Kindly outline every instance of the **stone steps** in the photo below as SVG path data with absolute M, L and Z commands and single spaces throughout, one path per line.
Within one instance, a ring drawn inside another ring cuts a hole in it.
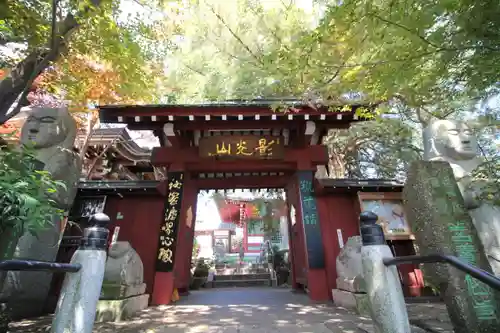
M 269 280 L 270 278 L 270 274 L 268 273 L 261 273 L 257 274 L 242 274 L 222 275 L 218 275 L 214 276 L 214 281 L 231 281 L 252 280 Z
M 239 287 L 249 287 L 264 286 L 268 286 L 272 285 L 270 279 L 248 279 L 246 280 L 216 280 L 211 282 L 211 286 L 213 288 L 218 288 Z

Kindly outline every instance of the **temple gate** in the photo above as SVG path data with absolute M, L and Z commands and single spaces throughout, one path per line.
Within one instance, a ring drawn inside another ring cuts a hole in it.
M 169 304 L 174 287 L 187 290 L 190 277 L 191 251 L 193 244 L 197 194 L 201 190 L 224 189 L 235 189 L 284 188 L 287 196 L 289 224 L 290 256 L 292 267 L 292 288 L 308 288 L 310 298 L 314 300 L 330 300 L 330 286 L 327 276 L 335 273 L 327 272 L 323 232 L 328 217 L 324 209 L 317 209 L 315 192 L 319 185 L 314 177 L 318 166 L 327 166 L 329 159 L 327 148 L 320 143 L 328 130 L 334 128 L 348 128 L 353 121 L 359 121 L 356 111 L 361 105 L 340 108 L 334 113 L 326 107 L 314 109 L 306 105 L 295 104 L 290 106 L 287 112 L 274 113 L 269 102 L 259 102 L 193 105 L 115 106 L 100 106 L 100 116 L 103 123 L 126 124 L 130 130 L 152 130 L 160 140 L 160 147 L 154 148 L 151 159 L 152 165 L 167 169 L 167 179 L 159 184 L 158 190 L 163 196 L 163 220 L 153 222 L 161 228 L 148 231 L 148 242 L 158 244 L 152 293 L 152 305 Z

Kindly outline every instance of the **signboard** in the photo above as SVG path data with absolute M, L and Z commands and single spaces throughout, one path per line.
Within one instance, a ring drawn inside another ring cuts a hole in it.
M 284 158 L 284 141 L 282 137 L 276 136 L 221 136 L 201 137 L 199 143 L 199 153 L 201 157 L 233 158 L 240 159 L 280 159 Z
M 308 264 L 309 268 L 314 269 L 325 268 L 323 244 L 321 232 L 317 210 L 316 201 L 313 195 L 313 173 L 309 171 L 298 171 L 300 203 L 302 208 L 302 218 L 305 236 L 308 259 Z
M 82 218 L 86 221 L 88 217 L 94 214 L 104 212 L 106 201 L 106 196 L 89 196 L 87 197 L 80 197 L 76 199 L 72 206 L 69 216 L 70 220 L 77 221 L 81 220 Z
M 403 205 L 400 193 L 358 193 L 362 211 L 371 211 L 378 215 L 378 219 L 377 223 L 381 226 L 384 232 L 385 238 L 388 240 L 403 240 L 414 239 L 413 235 L 404 213 Z
M 173 172 L 168 174 L 168 186 L 163 221 L 159 234 L 159 244 L 156 263 L 156 271 L 163 272 L 171 272 L 174 267 L 174 262 L 176 249 L 177 233 L 180 219 L 183 184 L 183 172 Z

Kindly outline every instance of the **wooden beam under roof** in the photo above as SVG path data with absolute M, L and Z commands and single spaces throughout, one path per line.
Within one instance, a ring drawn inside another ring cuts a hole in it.
M 265 120 L 307 120 L 324 121 L 327 117 L 339 121 L 357 121 L 356 109 L 363 107 L 373 109 L 375 106 L 356 104 L 346 106 L 319 106 L 315 109 L 303 103 L 288 103 L 290 112 L 274 112 L 271 107 L 274 102 L 255 101 L 250 103 L 238 103 L 230 102 L 213 104 L 173 105 L 115 105 L 99 107 L 101 122 L 106 123 L 140 124 L 147 125 L 149 129 L 155 128 L 162 124 L 167 122 L 190 121 L 203 121 L 207 124 L 214 120 L 220 120 L 224 121 L 235 120 L 243 121 L 248 120 L 254 120 L 258 121 Z

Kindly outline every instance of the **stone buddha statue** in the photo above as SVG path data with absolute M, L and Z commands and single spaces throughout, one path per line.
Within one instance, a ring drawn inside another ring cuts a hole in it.
M 80 176 L 81 164 L 81 160 L 78 155 L 73 149 L 77 131 L 76 123 L 74 119 L 65 108 L 35 108 L 22 127 L 21 132 L 20 143 L 26 145 L 32 145 L 35 150 L 36 157 L 40 162 L 44 163 L 44 170 L 49 171 L 54 179 L 62 182 L 66 185 L 66 189 L 60 188 L 52 197 L 61 209 L 69 209 L 71 206 L 76 195 L 78 181 Z
M 73 151 L 73 147 L 77 131 L 76 122 L 65 108 L 34 108 L 21 129 L 20 143 L 34 147 L 36 159 L 43 163 L 43 170 L 49 171 L 54 179 L 64 183 L 66 188 L 58 188 L 56 193 L 47 193 L 56 203 L 59 208 L 67 211 L 71 206 L 76 195 L 81 166 L 81 160 L 77 153 Z M 44 272 L 16 272 L 10 271 L 7 276 L 3 289 L 0 293 L 0 297 L 10 295 L 10 301 L 14 314 L 21 317 L 36 316 L 42 314 L 44 303 L 49 291 L 52 274 Z M 48 225 L 46 229 L 39 232 L 36 237 L 26 232 L 19 240 L 14 254 L 15 258 L 45 261 L 55 261 L 58 250 L 58 245 L 63 226 L 59 216 L 54 216 L 53 226 Z
M 424 131 L 424 159 L 430 161 L 447 161 L 452 168 L 462 194 L 463 198 L 485 250 L 486 255 L 495 275 L 500 276 L 500 207 L 480 199 L 481 189 L 484 185 L 480 182 L 472 180 L 471 172 L 484 161 L 478 156 L 479 146 L 471 128 L 465 122 L 446 120 L 435 120 Z

